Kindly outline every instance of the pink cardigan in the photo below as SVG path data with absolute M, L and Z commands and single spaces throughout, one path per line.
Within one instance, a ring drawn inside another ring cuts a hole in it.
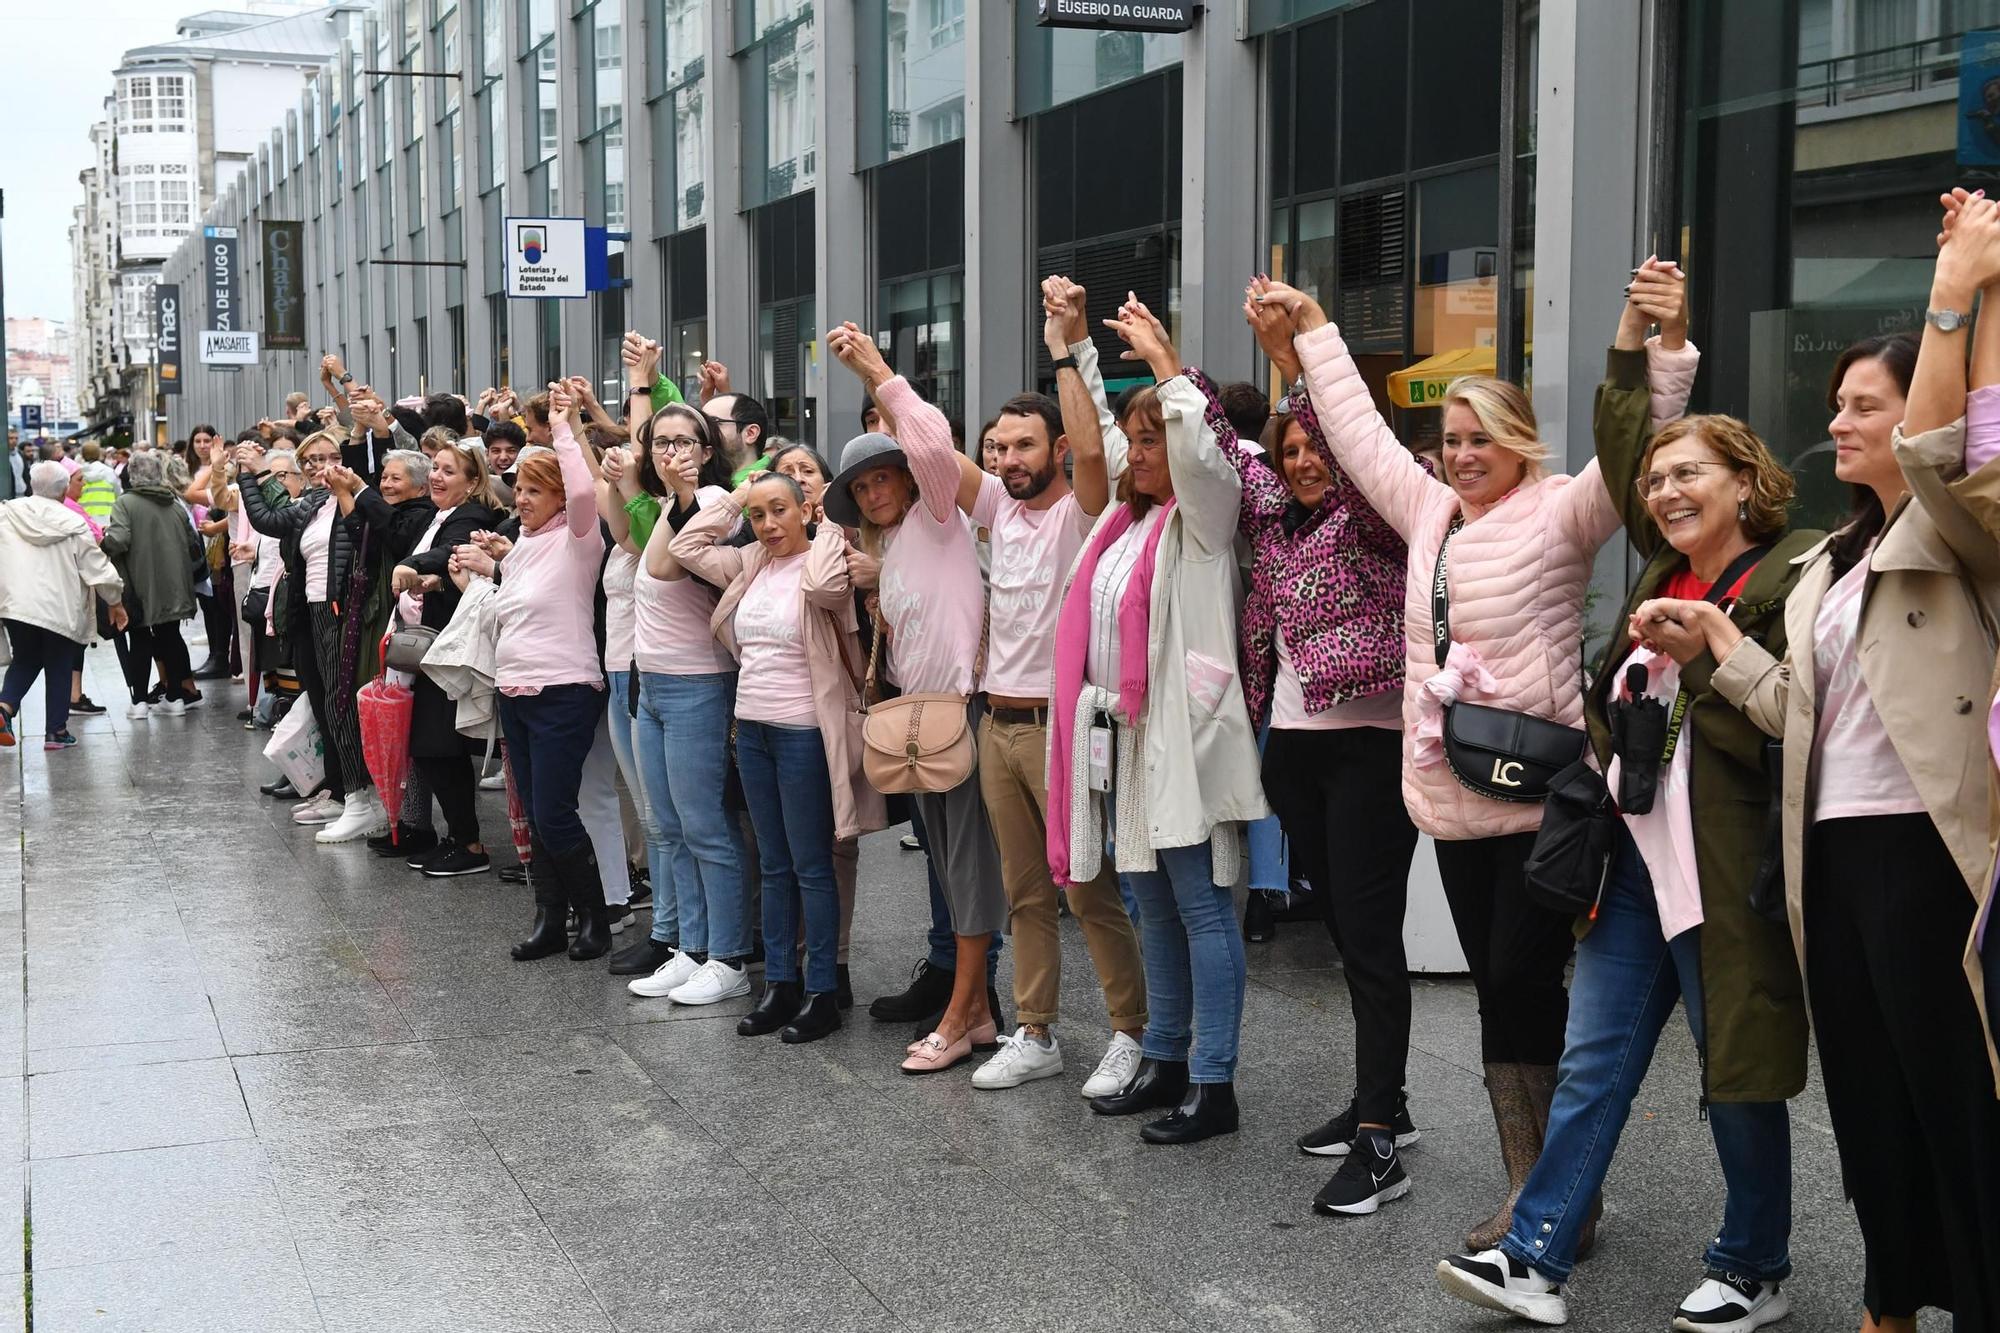
M 1464 506 L 1465 525 L 1452 542 L 1449 569 L 1451 639 L 1472 648 L 1491 679 L 1489 688 L 1467 690 L 1466 700 L 1530 713 L 1572 726 L 1582 726 L 1582 606 L 1595 553 L 1621 526 L 1594 459 L 1579 475 L 1551 474 L 1525 483 L 1493 506 Z M 1462 787 L 1444 761 L 1416 762 L 1422 686 L 1438 673 L 1432 642 L 1431 586 L 1438 552 L 1462 502 L 1448 484 L 1430 475 L 1382 419 L 1336 327 L 1330 324 L 1296 339 L 1312 402 L 1337 460 L 1371 505 L 1408 542 L 1404 610 L 1406 649 L 1403 793 L 1412 818 L 1422 830 L 1440 839 L 1463 840 L 1534 830 L 1541 822 L 1541 805 L 1497 802 Z M 1648 346 L 1646 378 L 1655 392 L 1651 412 L 1654 427 L 1682 413 L 1699 359 L 1694 346 L 1668 353 L 1654 343 Z

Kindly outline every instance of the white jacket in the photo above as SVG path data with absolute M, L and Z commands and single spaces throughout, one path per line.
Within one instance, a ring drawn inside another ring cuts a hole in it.
M 498 630 L 493 604 L 498 588 L 485 578 L 470 579 L 447 627 L 439 632 L 421 663 L 424 672 L 446 696 L 456 702 L 455 728 L 460 734 L 477 739 L 492 736 L 496 714 L 495 672 Z
M 84 518 L 56 500 L 30 496 L 0 504 L 0 618 L 25 622 L 82 644 L 93 638 L 96 622 L 92 593 L 100 594 L 108 605 L 120 602 L 123 580 L 93 539 Z

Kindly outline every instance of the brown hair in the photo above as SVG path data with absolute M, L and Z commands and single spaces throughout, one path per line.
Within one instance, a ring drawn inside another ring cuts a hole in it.
M 1864 360 L 1878 361 L 1896 382 L 1907 400 L 1917 362 L 1919 345 L 1916 334 L 1904 332 L 1870 336 L 1847 347 L 1838 359 L 1828 380 L 1826 401 L 1829 412 L 1839 413 L 1838 394 L 1844 378 L 1853 365 Z M 1852 499 L 1848 520 L 1833 535 L 1829 547 L 1836 576 L 1841 576 L 1857 564 L 1886 526 L 1887 515 L 1874 488 L 1857 484 L 1851 487 Z
M 523 418 L 537 425 L 546 425 L 550 423 L 549 393 L 543 391 L 532 396 L 522 405 Z
M 460 474 L 471 480 L 470 498 L 487 508 L 497 510 L 502 508 L 494 491 L 493 477 L 483 449 L 467 448 L 464 443 L 455 440 L 440 445 L 432 461 L 434 467 L 438 458 L 448 455 L 455 460 Z
M 1643 476 L 1658 448 L 1692 437 L 1719 455 L 1734 471 L 1749 474 L 1750 493 L 1745 502 L 1747 511 L 1741 525 L 1753 539 L 1768 539 L 1783 533 L 1788 526 L 1788 511 L 1796 489 L 1794 476 L 1778 461 L 1758 435 L 1745 422 L 1722 413 L 1682 417 L 1665 426 L 1648 442 L 1639 464 Z
M 1147 385 L 1129 391 L 1121 396 L 1117 421 L 1128 437 L 1137 429 L 1147 429 L 1164 436 L 1164 415 L 1155 386 Z M 1119 474 L 1113 498 L 1133 509 L 1135 519 L 1144 517 L 1154 502 L 1152 497 L 1138 493 L 1128 466 Z

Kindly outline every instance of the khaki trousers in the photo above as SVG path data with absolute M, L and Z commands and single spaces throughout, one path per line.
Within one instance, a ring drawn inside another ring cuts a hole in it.
M 1057 890 L 1050 875 L 1046 850 L 1046 726 L 1029 723 L 1001 723 L 988 716 L 981 723 L 979 774 L 989 822 L 999 848 L 1014 949 L 1014 988 L 1018 1023 L 1052 1025 L 1058 1018 L 1061 960 Z M 1102 987 L 1113 1029 L 1141 1029 L 1147 1020 L 1145 980 L 1136 936 L 1108 857 L 1098 877 L 1068 889 L 1071 911 L 1079 922 Z

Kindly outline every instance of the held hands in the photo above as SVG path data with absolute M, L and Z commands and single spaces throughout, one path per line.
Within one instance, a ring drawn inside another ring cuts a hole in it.
M 1086 314 L 1085 289 L 1062 275 L 1052 275 L 1041 282 L 1041 292 L 1045 315 L 1044 341 L 1053 359 L 1067 355 L 1068 347 L 1089 338 Z
M 1271 279 L 1268 275 L 1260 274 L 1253 278 L 1249 286 L 1249 297 L 1252 304 L 1278 307 L 1290 323 L 1292 337 L 1324 326 L 1330 322 L 1318 302 L 1305 293 L 1290 285 Z
M 718 361 L 703 361 L 700 368 L 696 394 L 701 404 L 705 404 L 713 398 L 732 393 L 730 373 L 726 365 Z
M 547 389 L 551 417 L 567 416 L 570 420 L 573 434 L 580 436 L 582 428 L 580 398 L 571 380 L 563 379 L 548 383 Z
M 462 591 L 466 584 L 459 579 L 461 572 L 491 579 L 498 561 L 487 551 L 475 544 L 462 544 L 454 548 L 448 565 L 455 581 Z
M 650 389 L 656 377 L 662 350 L 660 344 L 633 330 L 628 330 L 624 335 L 620 355 L 625 367 L 628 385 L 635 390 Z
M 827 341 L 829 349 L 840 362 L 857 376 L 871 393 L 893 375 L 872 338 L 861 332 L 855 323 L 847 321 L 828 332 Z
M 397 594 L 426 592 L 436 587 L 438 582 L 436 576 L 424 576 L 412 567 L 405 565 L 397 565 L 392 572 L 392 591 Z
M 344 466 L 335 466 L 325 472 L 325 480 L 328 487 L 338 495 L 351 497 L 363 488 L 364 484 L 360 476 L 351 469 Z
M 598 462 L 603 479 L 617 486 L 626 475 L 630 459 L 629 451 L 623 446 L 614 446 L 606 450 Z
M 1685 345 L 1688 325 L 1685 275 L 1676 262 L 1649 255 L 1633 273 L 1631 282 L 1626 289 L 1627 300 L 1614 345 L 1623 350 L 1643 350 L 1647 325 L 1658 323 L 1662 348 L 1675 351 Z
M 1164 382 L 1180 374 L 1180 367 L 1173 347 L 1164 328 L 1154 317 L 1149 308 L 1128 290 L 1128 297 L 1115 316 L 1103 321 L 1128 347 L 1121 355 L 1121 360 L 1145 362 L 1157 381 Z
M 108 620 L 114 631 L 122 632 L 127 629 L 129 622 L 129 615 L 121 603 L 111 605 L 107 611 Z
M 504 559 L 511 550 L 513 545 L 512 541 L 496 533 L 484 530 L 477 530 L 470 534 L 470 543 L 496 563 Z
M 1965 303 L 1960 308 L 1969 309 L 1971 294 L 2000 280 L 2000 204 L 1978 193 L 1965 199 L 1948 219 L 1933 286 L 1946 299 Z
M 336 381 L 346 371 L 340 357 L 334 354 L 328 354 L 322 357 L 320 365 L 320 372 L 322 380 L 329 381 Z
M 1302 364 L 1293 347 L 1291 318 L 1286 310 L 1276 302 L 1258 303 L 1254 285 L 1247 286 L 1244 307 L 1245 317 L 1260 347 L 1287 384 L 1293 383 L 1302 371 Z
M 865 589 L 874 589 L 879 586 L 881 561 L 849 541 L 845 553 L 847 569 L 853 586 Z
M 1656 652 L 1662 652 L 1684 666 L 1711 648 L 1710 632 L 1717 620 L 1733 631 L 1734 627 L 1714 605 L 1705 601 L 1661 598 L 1642 603 L 1628 620 L 1628 632 L 1632 641 Z
M 234 457 L 239 469 L 255 473 L 260 467 L 264 453 L 263 447 L 249 442 L 236 446 Z

